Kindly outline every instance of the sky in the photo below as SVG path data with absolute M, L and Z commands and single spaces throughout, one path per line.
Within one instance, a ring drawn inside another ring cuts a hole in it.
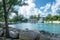
M 14 8 L 18 10 L 18 14 L 21 15 L 21 14 L 25 16 L 23 17 L 30 18 L 28 17 L 32 15 L 36 15 L 40 14 L 40 16 L 44 17 L 48 15 L 49 14 L 53 15 L 57 15 L 58 14 L 57 11 L 60 10 L 60 0 L 24 0 L 26 1 L 24 2 L 29 4 L 24 6 L 18 6 L 20 7 L 17 6 Z M 16 15 L 14 13 L 11 15 Z

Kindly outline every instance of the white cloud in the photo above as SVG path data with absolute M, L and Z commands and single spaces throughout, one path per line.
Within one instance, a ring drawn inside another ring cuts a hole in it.
M 42 16 L 47 16 L 45 15 L 50 14 L 50 12 L 48 12 L 48 9 L 50 9 L 51 5 L 52 4 L 48 3 L 44 6 L 42 6 L 40 7 L 41 15 Z M 41 12 L 41 10 L 42 10 L 42 11 Z
M 14 13 L 10 13 L 12 14 L 8 17 L 11 19 L 15 16 L 17 15 Z
M 51 5 L 51 9 L 53 14 L 51 15 L 56 15 L 57 12 L 55 11 L 60 10 L 59 5 L 60 7 L 60 0 L 56 0 L 56 3 L 53 3 L 52 7 Z
M 46 16 L 46 15 L 51 13 L 52 12 L 48 12 L 48 9 L 52 6 L 50 5 L 52 4 L 48 3 L 44 6 L 40 7 L 40 9 L 34 7 L 37 5 L 34 3 L 34 0 L 28 0 L 24 2 L 29 4 L 26 6 L 24 6 L 20 7 L 18 13 L 21 14 L 22 14 L 26 17 L 28 17 L 32 15 L 36 15 L 40 14 L 42 16 Z M 42 10 L 43 8 L 43 12 Z
M 41 6 L 39 10 L 39 8 L 36 8 L 36 4 L 33 2 L 36 0 L 27 0 L 24 2 L 29 4 L 28 5 L 22 6 L 19 7 L 18 14 L 20 15 L 21 14 L 28 18 L 28 17 L 32 15 L 36 15 L 40 14 L 41 16 L 45 16 L 49 14 L 56 15 L 58 13 L 55 11 L 60 10 L 60 0 L 54 0 L 57 2 L 53 2 L 52 6 L 51 3 L 47 3 L 45 6 Z M 15 14 L 14 13 L 9 17 L 12 18 L 13 18 Z M 49 13 L 48 9 L 50 9 L 51 7 L 51 11 Z
M 45 8 L 44 7 L 40 7 L 41 10 Z
M 40 10 L 43 10 L 41 14 L 44 16 L 48 15 L 49 14 L 53 15 L 57 15 L 57 11 L 60 10 L 60 0 L 55 0 L 56 2 L 57 3 L 53 2 L 52 6 L 50 3 L 48 3 L 44 6 L 40 7 Z M 51 12 L 48 12 L 48 9 L 51 8 Z
M 48 3 L 44 6 L 43 6 L 39 8 L 45 12 L 52 6 L 50 5 L 52 4 Z
M 60 7 L 60 0 L 55 0 L 56 2 L 57 3 L 53 2 L 52 6 L 51 3 L 47 3 L 45 6 L 41 6 L 40 9 L 34 7 L 36 7 L 36 3 L 35 5 L 34 0 L 27 0 L 24 2 L 29 4 L 24 6 L 19 7 L 18 13 L 19 15 L 22 14 L 26 17 L 29 17 L 31 15 L 36 15 L 40 13 L 41 16 L 45 16 L 49 14 L 56 15 L 57 12 L 55 11 L 60 10 L 59 5 Z M 49 10 L 51 7 L 51 12 L 48 12 L 48 8 Z M 42 10 L 43 10 L 43 11 L 42 12 Z
M 44 12 L 46 12 L 51 6 L 51 4 L 49 3 L 47 4 L 46 4 Z
M 40 10 L 37 8 L 34 7 L 36 6 L 35 3 L 32 1 L 34 0 L 28 0 L 24 2 L 29 4 L 25 6 L 21 6 L 19 9 L 18 13 L 21 14 L 22 14 L 26 17 L 28 17 L 32 15 L 36 15 L 40 13 Z

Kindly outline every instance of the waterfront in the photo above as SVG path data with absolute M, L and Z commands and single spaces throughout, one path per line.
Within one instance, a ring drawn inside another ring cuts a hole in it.
M 23 29 L 23 30 L 27 28 L 30 30 L 39 30 L 37 31 L 43 30 L 51 33 L 60 34 L 60 24 L 55 24 L 57 23 L 53 24 L 55 23 L 19 23 L 15 24 L 9 25 L 9 27 L 15 27 L 13 28 Z

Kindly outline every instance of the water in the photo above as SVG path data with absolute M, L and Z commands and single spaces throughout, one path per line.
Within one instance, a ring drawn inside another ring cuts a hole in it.
M 43 30 L 47 31 L 51 33 L 60 34 L 60 24 L 47 23 L 19 23 L 17 24 L 13 24 L 8 26 L 21 29 L 25 29 L 28 28 L 30 30 Z

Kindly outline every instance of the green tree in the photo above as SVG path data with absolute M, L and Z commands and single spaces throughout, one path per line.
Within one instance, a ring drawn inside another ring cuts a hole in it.
M 0 6 L 0 11 L 1 9 L 0 13 L 4 14 L 4 18 L 6 29 L 6 37 L 10 36 L 9 35 L 8 28 L 8 15 L 10 12 L 14 12 L 13 9 L 14 11 L 13 7 L 16 5 L 21 5 L 19 6 L 26 5 L 26 3 L 22 3 L 22 0 L 2 0 L 2 2 L 0 2 L 1 3 Z M 3 11 L 4 11 L 4 12 L 3 13 Z
M 51 21 L 52 19 L 52 18 L 51 14 L 48 14 L 45 18 L 46 21 Z
M 3 11 L 2 13 L 3 7 L 2 8 L 3 4 L 2 6 L 2 0 L 0 2 L 0 21 L 4 20 L 3 19 L 3 13 L 2 15 Z
M 37 20 L 41 19 L 40 18 L 40 14 L 38 14 Z
M 58 20 L 58 15 L 55 15 L 51 18 L 55 21 Z
M 40 18 L 40 14 L 36 15 L 32 15 L 31 14 L 30 19 L 36 19 L 38 21 Z
M 12 19 L 14 22 L 21 21 L 25 18 L 24 17 L 23 15 L 20 15 L 16 16 Z
M 46 16 L 45 19 L 47 21 L 60 21 L 60 14 L 58 15 L 51 16 L 50 14 Z
M 59 13 L 58 18 L 57 20 L 60 21 L 60 15 Z
M 36 15 L 32 15 L 31 14 L 30 19 L 36 19 Z

